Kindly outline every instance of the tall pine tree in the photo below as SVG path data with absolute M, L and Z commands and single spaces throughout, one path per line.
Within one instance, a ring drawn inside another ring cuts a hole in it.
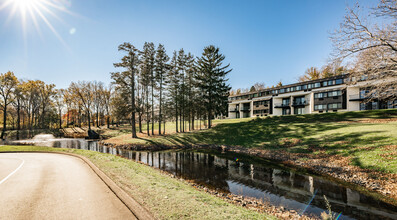
M 163 45 L 159 43 L 159 45 L 156 52 L 155 63 L 155 67 L 156 79 L 158 83 L 159 99 L 159 118 L 158 123 L 159 125 L 158 130 L 158 134 L 161 135 L 162 134 L 161 129 L 161 125 L 163 118 L 163 94 L 166 80 L 168 71 L 169 68 L 167 63 L 169 60 L 169 58 Z M 165 127 L 164 125 L 164 129 L 165 131 Z
M 135 84 L 137 71 L 137 67 L 139 63 L 139 52 L 132 44 L 128 43 L 124 43 L 119 46 L 117 50 L 127 53 L 122 59 L 120 63 L 115 63 L 114 66 L 119 67 L 126 69 L 125 71 L 121 72 L 111 73 L 111 76 L 117 86 L 116 89 L 120 92 L 125 94 L 129 94 L 130 100 L 131 121 L 132 127 L 132 138 L 137 138 L 136 131 L 136 127 L 135 114 L 136 110 L 135 93 L 136 87 L 135 89 Z
M 212 45 L 205 47 L 201 57 L 198 59 L 197 64 L 199 72 L 196 77 L 198 83 L 198 87 L 202 90 L 202 98 L 206 107 L 208 123 L 208 128 L 212 127 L 211 121 L 215 114 L 223 113 L 227 107 L 227 103 L 228 93 L 231 88 L 227 83 L 226 75 L 233 70 L 229 68 L 230 64 L 224 66 L 223 63 L 225 56 L 220 53 L 218 48 Z

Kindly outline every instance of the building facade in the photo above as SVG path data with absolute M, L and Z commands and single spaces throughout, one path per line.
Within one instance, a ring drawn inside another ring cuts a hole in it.
M 370 102 L 366 101 L 368 90 L 368 81 L 362 80 L 352 84 L 347 83 L 350 79 L 347 74 L 328 78 L 321 79 L 297 83 L 274 88 L 270 88 L 258 91 L 235 95 L 229 97 L 228 110 L 228 118 L 242 118 L 273 115 L 288 115 L 305 114 L 329 112 L 334 112 L 353 111 L 379 109 L 396 108 L 397 101 L 387 101 L 377 100 Z

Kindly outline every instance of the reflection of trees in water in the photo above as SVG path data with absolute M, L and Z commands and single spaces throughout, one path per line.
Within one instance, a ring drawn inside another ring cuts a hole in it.
M 229 186 L 227 181 L 231 181 L 241 185 L 240 193 L 244 193 L 244 187 L 247 186 L 256 190 L 257 198 L 263 198 L 264 193 L 282 198 L 290 199 L 299 202 L 304 205 L 314 196 L 311 206 L 315 207 L 326 208 L 323 194 L 329 199 L 333 211 L 357 218 L 364 219 L 377 218 L 390 216 L 381 211 L 387 209 L 397 212 L 396 207 L 381 202 L 352 190 L 346 188 L 330 181 L 306 175 L 302 175 L 288 170 L 275 169 L 266 164 L 256 164 L 245 162 L 240 162 L 204 153 L 190 152 L 135 152 L 126 154 L 128 158 L 136 160 L 169 172 L 188 180 L 192 180 L 205 186 L 225 192 L 230 192 Z M 375 208 L 379 209 L 379 214 L 369 210 Z

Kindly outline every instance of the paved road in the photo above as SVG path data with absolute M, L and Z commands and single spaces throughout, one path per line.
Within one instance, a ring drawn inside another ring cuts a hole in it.
M 0 153 L 0 219 L 135 219 L 134 215 L 128 209 L 112 192 L 91 169 L 90 167 L 81 160 L 71 156 L 55 154 L 37 153 Z

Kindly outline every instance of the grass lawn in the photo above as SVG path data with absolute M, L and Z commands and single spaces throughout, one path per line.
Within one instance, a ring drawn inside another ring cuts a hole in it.
M 124 134 L 108 139 L 107 142 L 119 144 L 129 143 L 151 145 L 171 145 L 210 144 L 236 146 L 274 150 L 284 150 L 288 152 L 310 154 L 325 153 L 331 155 L 351 156 L 351 164 L 361 167 L 392 173 L 397 173 L 397 110 L 374 110 L 356 112 L 279 116 L 259 118 L 214 120 L 215 127 L 211 129 L 185 133 L 175 133 L 164 136 L 144 137 L 132 139 L 129 133 Z
M 67 152 L 82 155 L 90 160 L 113 180 L 118 185 L 122 188 L 141 204 L 150 210 L 154 216 L 160 219 L 276 219 L 275 217 L 249 210 L 226 202 L 221 199 L 207 193 L 200 191 L 185 183 L 170 177 L 153 168 L 122 158 L 113 155 L 83 150 L 54 148 L 30 146 L 0 146 L 0 151 L 56 151 Z

